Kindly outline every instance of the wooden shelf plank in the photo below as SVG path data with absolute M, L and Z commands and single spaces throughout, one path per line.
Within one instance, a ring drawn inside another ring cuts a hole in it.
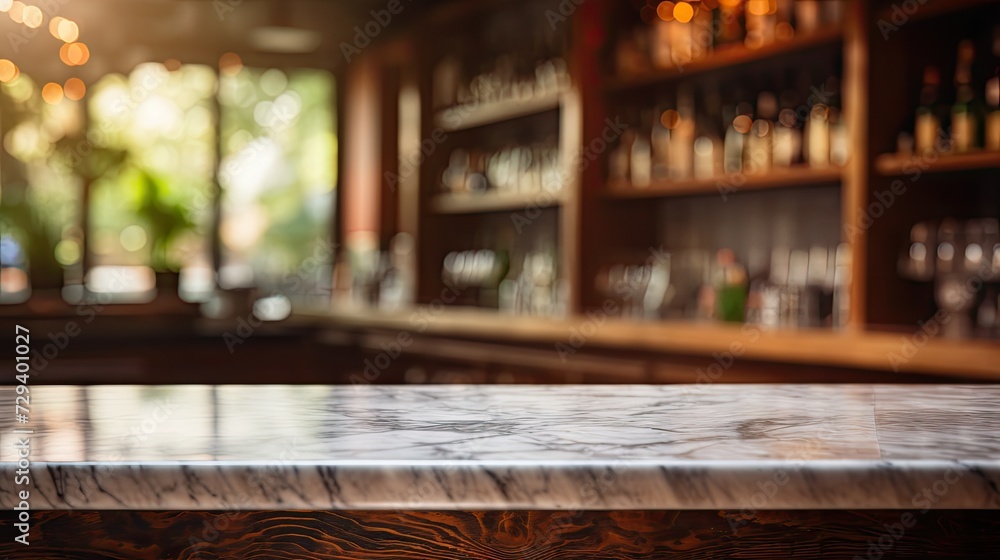
M 809 49 L 835 43 L 843 39 L 843 30 L 837 26 L 818 30 L 809 34 L 783 41 L 772 43 L 756 49 L 752 49 L 739 45 L 721 48 L 705 57 L 681 66 L 653 70 L 635 75 L 612 77 L 606 80 L 606 91 L 619 91 L 636 88 L 688 77 L 698 74 L 730 69 L 742 65 L 779 57 Z
M 558 109 L 561 105 L 563 92 L 556 91 L 550 93 L 530 98 L 466 104 L 442 110 L 435 115 L 435 124 L 446 132 L 454 132 L 503 122 L 522 117 L 539 114 Z
M 553 196 L 544 191 L 538 192 L 447 194 L 438 195 L 431 200 L 431 211 L 437 214 L 465 214 L 484 213 L 524 209 L 536 206 L 540 208 L 557 207 L 561 205 L 563 200 L 561 196 Z
M 843 169 L 839 167 L 816 168 L 802 167 L 774 168 L 767 172 L 758 175 L 746 174 L 737 174 L 710 179 L 702 179 L 655 181 L 646 187 L 635 187 L 628 183 L 608 183 L 607 188 L 608 196 L 614 198 L 658 198 L 676 196 L 704 194 L 728 195 L 740 192 L 779 188 L 813 186 L 837 183 L 842 179 Z
M 1000 170 L 1000 152 L 979 151 L 969 153 L 920 156 L 893 154 L 883 154 L 876 159 L 875 166 L 877 172 L 881 175 L 886 176 L 907 175 L 915 173 L 933 173 L 956 172 L 980 170 Z
M 955 375 L 1000 380 L 1000 344 L 994 341 L 957 341 L 931 338 L 913 355 L 903 349 L 910 337 L 904 334 L 867 331 L 837 331 L 826 329 L 766 330 L 740 325 L 681 321 L 643 322 L 620 319 L 608 319 L 586 339 L 586 345 L 630 351 L 644 351 L 710 356 L 714 353 L 730 352 L 734 343 L 742 345 L 741 359 L 819 366 L 828 366 L 942 375 Z M 545 344 L 569 344 L 570 336 L 586 317 L 564 319 L 519 316 L 472 308 L 450 308 L 436 315 L 433 321 L 419 323 L 422 334 Z M 376 328 L 407 331 L 416 330 L 412 309 L 398 312 L 383 312 L 367 309 L 299 312 L 297 316 L 318 319 L 322 323 L 351 328 Z M 892 361 L 892 355 L 903 357 L 902 361 Z

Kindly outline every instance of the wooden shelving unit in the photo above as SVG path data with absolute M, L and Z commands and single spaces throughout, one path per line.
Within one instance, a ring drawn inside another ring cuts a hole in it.
M 681 66 L 651 70 L 641 74 L 613 77 L 606 80 L 605 89 L 609 92 L 616 92 L 689 78 L 705 73 L 729 71 L 744 65 L 773 59 L 792 54 L 798 54 L 814 48 L 833 45 L 843 39 L 843 30 L 839 28 L 826 28 L 801 36 L 752 49 L 741 45 L 722 48 L 704 57 Z
M 923 156 L 892 154 L 883 154 L 876 159 L 875 168 L 878 173 L 884 176 L 913 175 L 912 174 L 957 172 L 987 170 L 1000 170 L 1000 152 L 979 151 L 961 154 L 935 154 Z
M 822 198 L 825 212 L 840 212 L 833 229 L 838 241 L 851 244 L 850 321 L 845 329 L 762 331 L 752 338 L 739 326 L 685 322 L 641 322 L 610 318 L 586 339 L 586 346 L 624 355 L 634 352 L 710 357 L 738 342 L 746 348 L 745 360 L 770 363 L 1000 379 L 1000 343 L 931 339 L 901 366 L 889 359 L 929 314 L 899 308 L 911 297 L 933 298 L 897 278 L 894 253 L 914 222 L 957 208 L 952 191 L 933 192 L 941 181 L 922 183 L 876 219 L 868 214 L 875 195 L 917 165 L 922 174 L 965 173 L 979 183 L 969 187 L 982 196 L 991 172 L 1000 169 L 1000 154 L 983 152 L 916 159 L 885 153 L 913 115 L 915 65 L 899 64 L 899 59 L 953 48 L 967 28 L 996 0 L 928 0 L 885 40 L 878 22 L 891 16 L 891 1 L 851 0 L 844 3 L 844 23 L 754 49 L 737 46 L 721 48 L 682 67 L 652 70 L 632 75 L 610 75 L 605 40 L 615 0 L 582 3 L 564 24 L 573 30 L 568 62 L 573 85 L 570 89 L 535 98 L 438 109 L 429 102 L 430 81 L 413 80 L 421 90 L 420 132 L 410 140 L 414 147 L 439 127 L 469 148 L 477 135 L 543 121 L 558 129 L 560 149 L 569 178 L 560 197 L 546 205 L 545 218 L 557 217 L 561 268 L 571 286 L 570 315 L 564 319 L 514 316 L 491 310 L 446 307 L 419 333 L 439 338 L 513 342 L 535 351 L 567 340 L 606 297 L 594 286 L 601 267 L 629 252 L 644 253 L 649 244 L 662 241 L 665 209 L 686 208 L 715 196 L 747 192 L 754 201 L 782 202 L 772 208 L 779 213 L 784 202 Z M 839 68 L 843 123 L 847 125 L 851 155 L 845 167 L 773 169 L 766 174 L 679 181 L 659 181 L 642 188 L 606 181 L 607 158 L 615 140 L 593 147 L 605 130 L 614 102 L 645 110 L 657 104 L 682 82 L 702 88 L 738 83 L 751 73 L 768 79 L 801 73 L 811 80 L 818 69 Z M 421 257 L 417 278 L 426 287 L 416 309 L 437 295 L 441 257 L 479 224 L 507 219 L 506 212 L 519 212 L 537 202 L 535 194 L 440 195 L 440 169 L 423 166 L 409 209 Z M 318 313 L 314 318 L 350 329 L 412 330 L 411 312 L 338 311 Z M 954 36 L 931 45 L 924 22 L 945 15 Z M 466 20 L 475 9 L 468 8 L 459 16 L 442 21 L 441 36 L 467 30 Z M 411 39 L 408 50 L 420 51 L 426 47 L 426 32 Z M 482 9 L 506 9 L 524 2 L 496 2 Z M 739 203 L 725 207 L 733 215 L 743 210 Z M 804 382 L 815 381 L 808 368 L 802 368 Z M 888 325 L 902 334 L 887 333 L 874 325 Z M 426 76 L 430 68 L 418 68 L 413 73 Z M 768 222 L 771 206 L 758 219 Z
M 607 188 L 609 198 L 657 198 L 690 195 L 707 195 L 711 194 L 728 196 L 735 193 L 778 188 L 802 187 L 835 184 L 843 178 L 843 170 L 838 167 L 820 168 L 794 167 L 785 169 L 773 169 L 764 174 L 754 175 L 741 174 L 710 179 L 699 179 L 668 181 L 655 181 L 644 187 L 636 187 L 628 183 L 608 183 Z
M 438 111 L 435 116 L 435 124 L 446 132 L 455 132 L 500 123 L 518 118 L 530 116 L 559 109 L 564 92 L 555 91 L 541 95 L 524 99 L 512 99 L 471 104 L 458 106 Z
M 509 211 L 523 210 L 529 208 L 542 208 L 557 207 L 562 204 L 562 194 L 554 195 L 543 192 L 488 193 L 448 194 L 438 195 L 431 200 L 431 210 L 437 214 L 470 214 Z

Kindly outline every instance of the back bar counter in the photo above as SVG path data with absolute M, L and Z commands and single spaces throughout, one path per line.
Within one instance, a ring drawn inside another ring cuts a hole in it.
M 192 558 L 465 558 L 500 559 L 601 557 L 754 558 L 840 558 L 997 557 L 1000 544 L 1000 387 L 871 385 L 706 385 L 658 386 L 161 386 L 37 387 L 31 390 L 31 420 L 25 424 L 2 418 L 0 503 L 6 511 L 0 554 L 15 558 L 187 559 Z M 17 542 L 12 510 L 28 501 L 30 547 Z M 14 402 L 14 390 L 4 388 L 3 402 Z M 27 447 L 27 467 L 17 454 Z

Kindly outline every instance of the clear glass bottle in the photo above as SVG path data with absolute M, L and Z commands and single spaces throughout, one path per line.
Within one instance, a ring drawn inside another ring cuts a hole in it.
M 932 66 L 927 66 L 924 71 L 923 80 L 923 85 L 920 96 L 920 103 L 916 111 L 914 130 L 914 146 L 917 154 L 924 154 L 936 150 L 943 125 L 938 106 L 938 93 L 940 82 L 940 74 L 937 68 Z
M 974 47 L 972 41 L 964 40 L 959 44 L 955 78 L 956 98 L 955 103 L 952 108 L 951 121 L 951 137 L 952 149 L 957 152 L 967 152 L 979 147 L 978 135 L 981 127 L 982 110 L 972 85 L 972 74 L 974 62 Z
M 734 109 L 727 111 L 731 118 L 727 124 L 727 129 L 724 141 L 723 165 L 725 174 L 737 174 L 743 172 L 744 155 L 747 135 L 752 127 L 752 107 L 746 102 L 738 104 Z

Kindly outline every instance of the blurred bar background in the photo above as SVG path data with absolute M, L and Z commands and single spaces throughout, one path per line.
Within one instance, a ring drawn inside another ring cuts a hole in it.
M 690 0 L 485 0 L 480 2 L 384 0 L 83 0 L 47 3 L 0 1 L 0 212 L 0 318 L 32 328 L 35 383 L 503 383 L 990 382 L 1000 379 L 1000 3 L 987 0 Z M 0 347 L 0 363 L 13 364 L 13 347 Z

